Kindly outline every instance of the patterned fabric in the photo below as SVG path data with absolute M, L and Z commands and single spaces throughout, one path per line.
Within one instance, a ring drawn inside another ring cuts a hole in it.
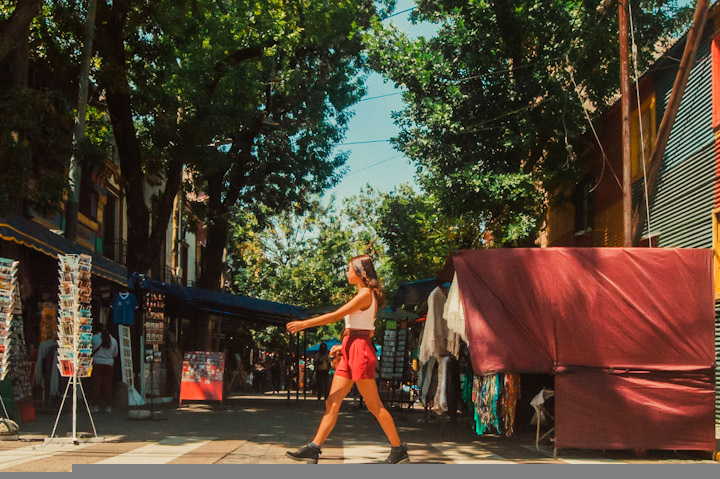
M 514 429 L 517 401 L 521 397 L 520 390 L 520 376 L 516 374 L 506 374 L 504 377 L 504 382 L 501 400 L 502 406 L 502 423 L 505 431 L 505 435 L 509 437 L 514 434 Z
M 475 428 L 477 434 L 482 435 L 492 427 L 498 432 L 502 432 L 500 427 L 497 409 L 498 400 L 500 392 L 500 379 L 498 374 L 476 377 L 473 387 L 473 399 L 475 406 L 475 419 L 476 423 Z

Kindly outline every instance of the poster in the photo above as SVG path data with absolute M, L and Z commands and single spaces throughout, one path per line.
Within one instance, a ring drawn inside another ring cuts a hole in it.
M 180 397 L 180 406 L 184 400 L 212 400 L 223 401 L 224 358 L 222 353 L 218 352 L 190 351 L 184 354 L 182 373 Z
M 128 404 L 131 406 L 144 405 L 145 403 L 142 397 L 135 388 L 132 357 L 132 345 L 129 327 L 124 325 L 118 325 L 119 337 L 120 354 L 122 374 L 122 380 L 128 387 Z

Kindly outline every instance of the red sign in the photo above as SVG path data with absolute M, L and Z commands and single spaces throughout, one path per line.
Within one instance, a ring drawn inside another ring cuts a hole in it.
M 192 351 L 184 354 L 180 395 L 180 406 L 184 400 L 212 400 L 223 401 L 223 392 L 224 358 L 222 353 L 216 352 Z

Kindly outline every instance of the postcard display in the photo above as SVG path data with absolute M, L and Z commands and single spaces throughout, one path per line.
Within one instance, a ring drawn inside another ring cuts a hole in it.
M 410 401 L 410 395 L 403 386 L 403 382 L 406 368 L 407 336 L 406 321 L 399 324 L 395 321 L 387 321 L 385 330 L 380 362 L 380 375 L 381 381 L 379 385 L 379 393 L 384 402 L 395 403 L 406 403 Z
M 223 401 L 223 392 L 224 358 L 222 352 L 213 352 L 193 351 L 184 353 L 182 372 L 180 399 L 180 407 L 182 404 L 183 400 L 214 400 Z
M 154 364 L 162 362 L 162 352 L 160 349 L 160 345 L 164 344 L 165 320 L 164 310 L 165 308 L 165 298 L 163 294 L 150 292 L 146 294 L 145 303 L 145 313 L 144 362 L 149 364 L 149 368 L 146 367 L 145 373 L 149 376 L 149 380 L 146 376 L 146 384 L 150 383 L 148 393 L 158 398 L 160 395 L 159 383 Z
M 62 376 L 70 378 L 67 385 L 51 437 L 54 437 L 56 427 L 71 385 L 73 402 L 72 439 L 77 443 L 76 423 L 77 417 L 77 387 L 79 386 L 89 415 L 95 436 L 97 436 L 85 393 L 81 383 L 77 378 L 90 377 L 92 369 L 92 345 L 91 280 L 92 257 L 88 255 L 58 255 L 59 261 L 59 283 L 58 344 L 58 367 Z
M 16 402 L 30 395 L 29 370 L 30 366 L 25 349 L 25 342 L 22 315 L 22 307 L 17 273 L 19 262 L 10 259 L 0 258 L 0 382 L 9 376 L 12 386 L 13 398 Z M 3 418 L 9 418 L 4 401 L 0 395 L 0 403 L 4 414 Z

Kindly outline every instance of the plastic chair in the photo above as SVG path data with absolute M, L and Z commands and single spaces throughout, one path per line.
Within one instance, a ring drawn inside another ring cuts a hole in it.
M 534 420 L 537 424 L 536 433 L 536 449 L 540 449 L 538 444 L 552 433 L 554 432 L 554 425 L 546 432 L 541 437 L 540 433 L 541 423 L 546 422 L 548 418 L 554 422 L 554 417 L 546 410 L 545 405 L 546 400 L 554 396 L 554 390 L 546 389 L 544 388 L 531 400 L 530 405 L 535 409 L 535 413 L 531 421 L 531 425 Z

